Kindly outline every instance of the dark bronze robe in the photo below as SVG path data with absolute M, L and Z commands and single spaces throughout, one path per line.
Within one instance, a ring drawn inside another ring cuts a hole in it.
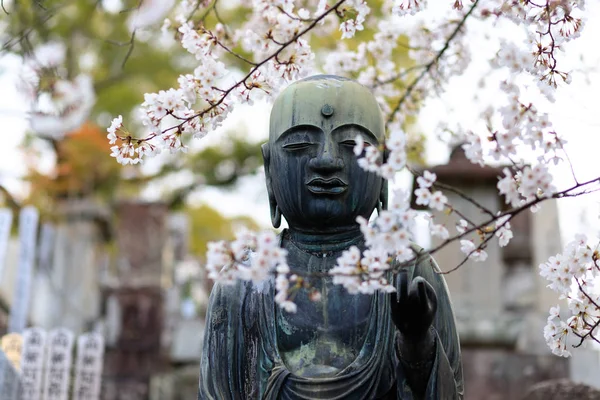
M 383 293 L 374 293 L 365 342 L 354 362 L 333 377 L 319 378 L 306 378 L 293 375 L 286 368 L 279 353 L 277 343 L 274 295 L 274 278 L 260 282 L 238 282 L 232 286 L 216 285 L 211 292 L 201 364 L 201 377 L 198 398 L 202 400 L 257 399 L 273 400 L 324 399 L 399 399 L 408 400 L 414 398 L 394 347 L 397 331 L 391 319 L 389 307 L 390 296 Z M 424 255 L 409 270 L 409 277 L 422 276 L 432 285 L 437 294 L 438 308 L 434 324 L 436 335 L 436 345 L 435 354 L 425 394 L 426 400 L 443 400 L 462 399 L 463 385 L 460 348 L 447 287 L 442 276 L 433 271 L 439 269 L 430 255 Z

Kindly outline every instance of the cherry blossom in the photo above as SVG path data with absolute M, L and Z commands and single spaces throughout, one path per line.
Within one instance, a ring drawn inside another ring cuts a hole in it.
M 439 224 L 434 224 L 432 223 L 430 227 L 431 234 L 436 237 L 441 238 L 439 239 L 445 240 L 449 238 L 449 233 L 448 231 L 443 225 Z
M 424 171 L 422 176 L 417 177 L 417 184 L 418 184 L 420 188 L 427 188 L 431 187 L 436 180 L 437 178 L 436 174 L 429 171 Z
M 143 95 L 141 122 L 147 131 L 134 138 L 119 115 L 107 130 L 112 156 L 124 164 L 135 164 L 163 150 L 186 152 L 192 138 L 201 138 L 219 127 L 237 105 L 271 100 L 288 84 L 317 71 L 351 77 L 371 89 L 384 115 L 387 139 L 379 145 L 369 145 L 358 135 L 353 151 L 361 168 L 393 181 L 409 162 L 407 152 L 411 136 L 406 131 L 424 103 L 445 90 L 450 79 L 465 72 L 471 61 L 472 50 L 468 39 L 472 23 L 508 24 L 521 34 L 518 41 L 498 30 L 498 44 L 489 68 L 501 77 L 488 74 L 503 95 L 481 111 L 479 125 L 456 126 L 453 145 L 461 145 L 467 159 L 475 165 L 508 165 L 497 178 L 496 187 L 509 209 L 505 211 L 489 210 L 467 197 L 463 199 L 490 219 L 476 224 L 452 204 L 446 195 L 450 189 L 427 169 L 417 176 L 413 193 L 395 191 L 388 208 L 370 222 L 360 217 L 358 221 L 367 249 L 349 248 L 338 260 L 331 272 L 332 280 L 352 293 L 372 293 L 376 290 L 393 291 L 388 279 L 404 264 L 414 260 L 409 234 L 418 212 L 410 208 L 410 195 L 417 205 L 429 208 L 429 233 L 443 241 L 439 246 L 458 241 L 466 260 L 486 262 L 488 242 L 497 239 L 499 247 L 507 246 L 512 238 L 511 218 L 522 212 L 536 211 L 545 200 L 594 191 L 596 181 L 578 182 L 571 189 L 559 191 L 550 170 L 551 165 L 563 166 L 568 163 L 564 134 L 556 130 L 544 104 L 532 100 L 531 91 L 552 101 L 559 86 L 570 84 L 572 73 L 563 69 L 561 57 L 566 43 L 577 38 L 584 27 L 584 1 L 447 1 L 434 7 L 448 7 L 445 15 L 433 18 L 418 13 L 428 7 L 425 0 L 394 0 L 382 3 L 380 10 L 372 10 L 365 0 L 315 1 L 308 2 L 255 0 L 241 2 L 248 12 L 246 20 L 229 25 L 223 21 L 211 27 L 189 17 L 211 11 L 209 4 L 185 1 L 179 1 L 162 30 L 176 32 L 181 48 L 196 59 L 197 64 L 176 80 L 178 86 Z M 570 316 L 553 308 L 543 335 L 555 354 L 568 356 L 568 345 L 592 338 L 599 318 L 597 290 L 590 289 L 598 273 L 598 250 L 580 238 L 539 268 L 553 290 L 568 300 Z M 237 279 L 259 281 L 275 276 L 276 302 L 288 312 L 294 312 L 293 292 L 306 289 L 317 302 L 319 295 L 311 289 L 310 278 L 291 271 L 274 236 L 244 233 L 229 244 L 221 242 L 210 245 L 207 269 L 211 278 L 231 284 Z M 24 72 L 24 93 L 36 93 L 42 75 L 31 64 Z M 326 54 L 315 54 L 311 46 L 313 37 L 339 38 Z M 61 65 L 61 52 L 39 51 L 40 65 Z M 453 234 L 432 215 L 440 211 L 457 218 Z M 152 1 L 141 3 L 137 18 L 145 12 L 158 15 L 171 6 L 169 1 L 154 10 L 144 10 Z M 410 67 L 397 56 L 401 46 L 411 60 Z M 431 254 L 440 249 L 435 247 L 427 250 Z M 468 240 L 477 233 L 479 241 Z M 232 57 L 239 63 L 229 64 Z
M 436 192 L 432 193 L 430 198 L 429 203 L 430 208 L 435 209 L 439 211 L 443 210 L 448 200 L 446 196 L 440 191 L 434 191 Z
M 460 247 L 461 252 L 467 255 L 471 259 L 478 262 L 482 262 L 486 260 L 488 256 L 484 250 L 480 249 L 475 245 L 473 241 L 469 240 L 460 240 L 461 249 Z

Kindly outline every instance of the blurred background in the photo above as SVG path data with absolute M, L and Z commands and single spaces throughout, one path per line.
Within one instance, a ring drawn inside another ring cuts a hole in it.
M 270 105 L 262 102 L 237 108 L 221 128 L 201 140 L 187 140 L 189 153 L 161 154 L 140 166 L 121 166 L 111 157 L 106 129 L 112 118 L 122 114 L 132 133 L 144 134 L 135 117 L 144 94 L 175 86 L 178 75 L 194 69 L 198 62 L 179 45 L 172 32 L 162 32 L 160 26 L 173 4 L 168 1 L 10 1 L 4 1 L 0 17 L 0 132 L 0 205 L 13 211 L 14 219 L 4 259 L 0 259 L 0 334 L 6 333 L 17 286 L 20 254 L 17 215 L 24 206 L 34 206 L 39 213 L 27 324 L 49 330 L 62 326 L 78 334 L 95 330 L 105 337 L 102 399 L 196 399 L 205 311 L 211 284 L 204 276 L 203 265 L 207 241 L 232 239 L 236 230 L 271 228 L 259 145 L 267 140 Z M 513 223 L 515 238 L 507 248 L 490 247 L 487 265 L 467 265 L 446 277 L 456 309 L 464 355 L 466 399 L 516 399 L 536 382 L 566 378 L 600 387 L 600 355 L 591 345 L 567 360 L 550 355 L 541 334 L 548 311 L 558 301 L 539 276 L 537 266 L 556 253 L 578 233 L 598 236 L 600 199 L 594 195 L 545 204 L 540 213 L 523 215 Z M 502 165 L 480 168 L 469 163 L 461 152 L 449 145 L 438 123 L 478 119 L 473 105 L 497 96 L 498 89 L 480 86 L 476 78 L 490 54 L 478 37 L 493 35 L 493 28 L 474 25 L 472 64 L 463 76 L 453 79 L 439 97 L 421 104 L 420 116 L 408 125 L 410 162 L 417 169 L 433 168 L 441 182 L 453 184 L 494 210 L 503 208 L 503 200 L 497 197 L 496 184 Z M 580 39 L 572 43 L 564 62 L 573 72 L 573 84 L 558 90 L 556 103 L 546 105 L 556 129 L 568 138 L 567 150 L 580 181 L 600 175 L 597 151 L 600 146 L 597 94 L 600 90 L 599 55 L 593 51 L 600 36 L 600 27 L 589 23 Z M 238 2 L 221 0 L 218 8 L 224 20 L 238 23 L 249 11 Z M 336 48 L 339 37 L 312 38 L 311 44 L 318 57 Z M 444 270 L 460 262 L 458 248 L 449 247 L 435 256 Z M 139 26 L 132 35 L 132 11 L 141 4 L 138 13 L 153 11 L 147 26 Z M 553 170 L 559 188 L 572 184 L 570 168 Z M 424 218 L 414 237 L 424 246 L 431 244 Z M 449 199 L 475 221 L 482 218 L 457 197 Z M 393 186 L 406 188 L 413 184 L 411 175 L 401 172 Z M 374 33 L 368 28 L 346 44 L 350 49 Z M 234 74 L 241 74 L 243 66 L 234 58 L 226 59 Z M 588 20 L 600 17 L 600 6 L 589 4 Z M 217 22 L 211 14 L 204 23 L 214 26 Z M 410 65 L 407 52 L 397 55 Z

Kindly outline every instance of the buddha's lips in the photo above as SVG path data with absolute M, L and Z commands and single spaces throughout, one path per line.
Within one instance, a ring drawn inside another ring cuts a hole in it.
M 338 178 L 331 178 L 327 179 L 321 178 L 314 178 L 307 183 L 308 190 L 316 194 L 327 194 L 332 195 L 340 194 L 346 191 L 348 186 L 345 182 Z

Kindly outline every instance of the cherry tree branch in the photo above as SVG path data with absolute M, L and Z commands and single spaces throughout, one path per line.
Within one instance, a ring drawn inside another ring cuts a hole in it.
M 462 261 L 456 266 L 449 270 L 445 271 L 439 271 L 438 273 L 442 275 L 451 273 L 457 270 L 469 260 L 469 258 L 478 251 L 483 250 L 486 246 L 488 242 L 492 239 L 497 231 L 508 223 L 515 215 L 511 215 L 504 223 L 497 227 L 491 232 L 484 232 L 487 236 L 485 240 L 477 247 L 468 253 Z
M 600 176 L 591 180 L 577 184 L 569 188 L 554 194 L 548 197 L 536 197 L 535 199 L 525 203 L 521 206 L 506 211 L 478 225 L 464 231 L 464 232 L 446 240 L 432 249 L 424 252 L 431 255 L 435 253 L 447 245 L 465 237 L 469 234 L 478 230 L 482 230 L 501 218 L 506 217 L 510 219 L 533 206 L 550 199 L 556 199 L 564 197 L 570 192 L 579 188 L 596 183 L 600 183 Z M 481 250 L 483 245 L 489 241 L 485 239 L 475 250 Z M 412 259 L 403 265 L 404 266 L 416 260 Z M 446 274 L 450 271 L 444 272 L 437 272 L 442 274 Z M 499 228 L 496 228 L 493 233 L 495 233 Z M 458 269 L 454 268 L 451 271 Z
M 413 91 L 421 80 L 422 80 L 439 61 L 448 49 L 452 41 L 458 34 L 464 25 L 466 21 L 478 5 L 479 0 L 475 0 L 468 11 L 458 23 L 455 29 L 447 39 L 443 47 L 431 61 L 427 64 L 423 70 L 407 88 L 403 96 L 399 100 L 395 107 L 392 110 L 385 124 L 388 125 L 393 121 L 395 115 L 400 109 L 403 104 L 411 95 Z
M 187 118 L 182 118 L 182 122 L 169 128 L 162 130 L 160 134 L 164 134 L 170 131 L 175 130 L 180 131 L 185 123 L 192 120 L 203 116 L 223 104 L 227 97 L 237 88 L 243 84 L 257 71 L 270 60 L 275 59 L 289 46 L 297 41 L 297 40 L 310 31 L 323 19 L 328 15 L 338 9 L 346 0 L 340 0 L 313 21 L 307 27 L 285 42 L 281 43 L 280 48 L 260 62 L 256 63 L 255 65 L 243 78 L 227 89 L 222 91 L 223 93 L 219 100 L 213 102 L 210 106 L 203 110 L 198 112 Z M 128 141 L 134 141 L 138 143 L 146 142 L 153 139 L 159 135 L 158 133 L 153 133 L 142 139 L 134 139 L 130 137 L 121 138 L 121 140 Z
M 392 272 L 397 273 L 402 269 L 414 264 L 417 260 L 425 255 L 432 255 L 448 245 L 466 237 L 470 234 L 478 231 L 482 232 L 488 236 L 474 249 L 469 253 L 461 263 L 449 270 L 445 271 L 435 271 L 435 273 L 443 275 L 448 274 L 457 270 L 468 261 L 468 258 L 478 250 L 483 250 L 498 230 L 520 213 L 538 204 L 551 199 L 558 199 L 566 196 L 571 192 L 577 189 L 596 183 L 600 183 L 600 177 L 598 177 L 575 185 L 569 188 L 547 197 L 538 197 L 518 207 L 502 212 L 482 223 L 474 225 L 463 232 L 445 240 L 437 246 L 424 251 L 417 255 L 391 269 Z M 311 272 L 294 269 L 290 273 L 306 277 L 322 278 L 332 276 L 327 272 Z M 508 218 L 502 224 L 496 227 L 490 232 L 489 227 L 497 221 L 504 217 Z

